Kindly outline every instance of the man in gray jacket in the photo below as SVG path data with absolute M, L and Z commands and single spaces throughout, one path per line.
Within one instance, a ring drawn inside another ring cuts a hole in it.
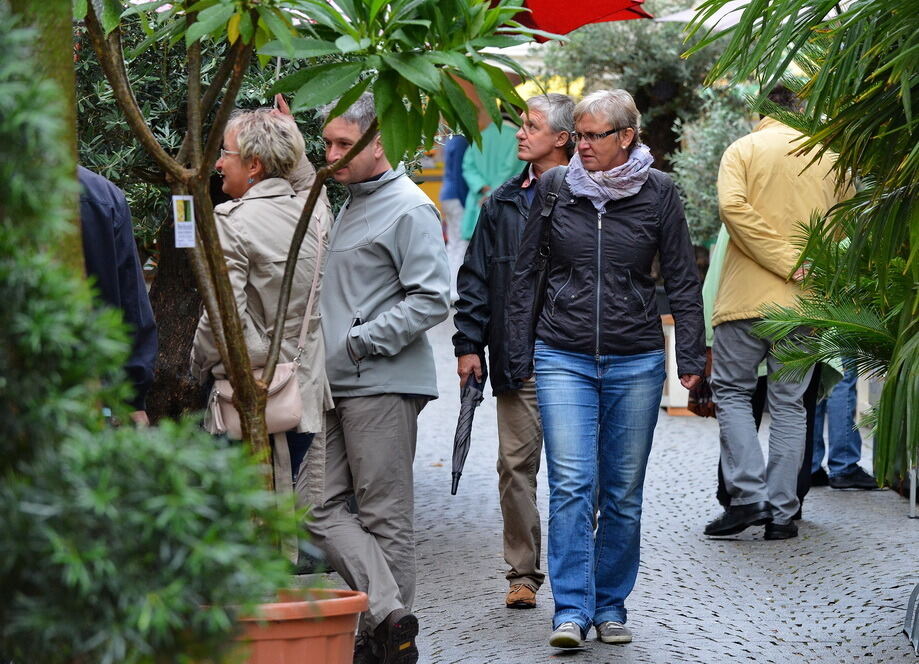
M 415 590 L 415 564 L 413 518 L 413 463 L 417 432 L 417 416 L 428 400 L 437 397 L 434 358 L 424 331 L 447 318 L 449 305 L 449 270 L 439 217 L 433 203 L 406 175 L 401 164 L 394 169 L 386 159 L 379 135 L 346 166 L 334 174 L 336 180 L 348 186 L 350 195 L 332 228 L 320 304 L 327 355 L 327 372 L 336 408 L 327 412 L 324 486 L 309 527 L 316 541 L 351 588 L 368 593 L 370 608 L 363 616 L 354 662 L 415 663 L 418 656 L 415 640 L 419 626 L 411 611 Z M 336 161 L 356 143 L 375 118 L 373 96 L 365 93 L 343 114 L 330 121 L 323 130 L 328 163 Z

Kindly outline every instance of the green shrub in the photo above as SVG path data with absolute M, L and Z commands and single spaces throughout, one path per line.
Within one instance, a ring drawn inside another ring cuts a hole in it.
M 705 89 L 700 95 L 703 100 L 701 112 L 696 119 L 685 122 L 677 120 L 673 126 L 680 138 L 681 148 L 671 155 L 672 175 L 679 187 L 690 231 L 695 244 L 710 245 L 715 242 L 721 223 L 718 210 L 717 187 L 717 178 L 721 157 L 730 144 L 750 131 L 752 126 L 746 114 L 743 99 L 736 93 Z
M 105 428 L 102 406 L 123 417 L 126 392 L 121 366 L 129 347 L 119 313 L 97 307 L 86 280 L 57 263 L 46 243 L 66 232 L 77 185 L 62 142 L 58 101 L 52 90 L 35 78 L 28 49 L 33 32 L 16 27 L 0 0 L 0 534 L 0 661 L 80 664 L 200 661 L 220 654 L 234 631 L 234 612 L 268 596 L 287 581 L 288 563 L 281 556 L 276 542 L 298 531 L 292 505 L 278 506 L 275 494 L 263 490 L 262 472 L 243 447 L 225 447 L 187 421 L 145 430 Z
M 223 446 L 189 422 L 162 424 L 158 430 L 109 429 L 99 433 L 77 431 L 57 448 L 47 447 L 23 473 L 23 480 L 0 487 L 0 513 L 14 516 L 5 525 L 0 551 L 3 577 L 15 576 L 18 587 L 4 594 L 7 616 L 0 629 L 4 651 L 16 661 L 50 664 L 78 661 L 117 664 L 154 661 L 184 655 L 201 658 L 222 652 L 234 627 L 235 607 L 244 607 L 269 595 L 288 580 L 289 566 L 278 554 L 275 536 L 296 531 L 291 511 L 278 509 L 275 495 L 261 490 L 260 469 L 252 463 L 244 446 Z

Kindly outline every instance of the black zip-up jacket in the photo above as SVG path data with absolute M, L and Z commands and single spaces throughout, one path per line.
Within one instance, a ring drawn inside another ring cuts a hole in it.
M 530 207 L 526 190 L 521 186 L 528 174 L 528 165 L 520 174 L 504 183 L 488 198 L 483 206 L 457 279 L 458 298 L 454 320 L 457 331 L 453 337 L 455 355 L 474 354 L 483 355 L 487 346 L 489 353 L 489 375 L 494 395 L 521 387 L 522 381 L 510 378 L 506 336 L 504 326 L 507 291 L 514 273 L 518 247 Z
M 587 198 L 573 195 L 567 182 L 563 184 L 551 220 L 547 287 L 542 310 L 537 312 L 537 256 L 543 231 L 542 203 L 550 180 L 550 170 L 540 179 L 518 252 L 516 270 L 508 296 L 507 329 L 511 378 L 521 379 L 532 375 L 534 338 L 556 348 L 589 355 L 630 355 L 664 349 L 664 340 L 651 271 L 653 258 L 659 251 L 661 270 L 675 323 L 678 374 L 704 374 L 705 352 L 701 289 L 694 253 L 677 190 L 670 177 L 652 168 L 648 179 L 637 194 L 608 203 L 601 214 Z

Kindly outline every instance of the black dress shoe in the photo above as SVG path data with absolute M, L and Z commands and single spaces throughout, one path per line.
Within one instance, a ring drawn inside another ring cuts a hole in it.
M 819 487 L 828 486 L 830 482 L 827 472 L 822 466 L 819 469 L 811 474 L 811 478 L 810 487 Z
M 738 533 L 751 526 L 767 524 L 772 520 L 770 504 L 766 500 L 750 504 L 728 507 L 723 514 L 706 525 L 704 534 L 708 536 L 724 536 Z
M 832 488 L 839 489 L 852 489 L 871 490 L 879 488 L 876 479 L 861 468 L 861 467 L 857 467 L 849 473 L 832 477 L 829 478 L 829 484 Z
M 765 529 L 764 540 L 779 540 L 797 537 L 798 531 L 796 524 L 789 522 L 788 524 L 772 523 L 767 523 Z

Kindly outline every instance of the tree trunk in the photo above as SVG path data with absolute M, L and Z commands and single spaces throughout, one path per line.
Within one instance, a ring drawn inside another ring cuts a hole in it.
M 72 34 L 71 0 L 10 0 L 10 6 L 13 14 L 22 18 L 24 22 L 38 32 L 32 48 L 36 76 L 51 81 L 59 87 L 64 123 L 64 132 L 62 138 L 68 145 L 75 182 L 77 153 L 76 131 L 75 80 L 72 39 L 63 37 Z M 85 269 L 81 238 L 78 200 L 74 196 L 71 209 L 72 234 L 57 239 L 56 254 L 60 261 L 83 274 Z
M 189 259 L 188 250 L 174 248 L 173 225 L 171 221 L 164 225 L 157 240 L 159 251 L 159 260 L 156 277 L 150 292 L 150 298 L 158 328 L 159 351 L 154 382 L 147 398 L 147 412 L 153 423 L 163 417 L 177 418 L 186 413 L 201 410 L 205 407 L 207 395 L 205 387 L 200 385 L 190 376 L 189 361 L 193 338 L 201 310 L 201 301 Z

